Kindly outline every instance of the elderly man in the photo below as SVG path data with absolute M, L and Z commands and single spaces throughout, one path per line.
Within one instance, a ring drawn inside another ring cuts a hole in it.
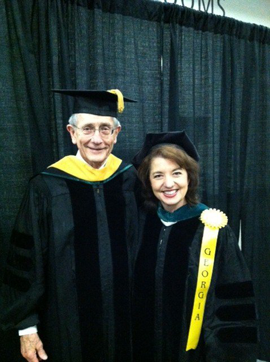
M 2 291 L 2 315 L 1 322 L 5 329 L 18 328 L 20 337 L 22 356 L 30 362 L 49 359 L 54 362 L 109 361 L 127 362 L 131 360 L 130 291 L 131 269 L 131 246 L 136 241 L 137 225 L 137 213 L 134 191 L 136 180 L 136 173 L 134 168 L 111 154 L 121 127 L 116 117 L 119 112 L 123 111 L 124 101 L 133 101 L 124 98 L 119 90 L 100 91 L 56 90 L 56 92 L 73 97 L 74 101 L 74 110 L 67 127 L 72 141 L 78 148 L 77 155 L 65 157 L 31 180 L 20 209 L 12 235 Z

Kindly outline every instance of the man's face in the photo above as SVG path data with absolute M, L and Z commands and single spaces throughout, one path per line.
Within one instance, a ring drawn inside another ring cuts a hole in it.
M 115 129 L 113 133 L 108 135 L 104 136 L 98 131 L 99 127 L 106 126 L 114 128 L 113 118 L 108 116 L 100 116 L 91 114 L 83 113 L 79 113 L 77 116 L 77 121 L 76 128 L 68 124 L 67 129 L 70 133 L 72 142 L 77 145 L 78 148 L 83 159 L 92 167 L 97 169 L 101 167 L 112 151 L 114 145 L 117 141 L 117 136 L 121 129 L 120 126 Z M 83 133 L 83 128 L 88 127 L 94 127 L 96 130 L 93 135 L 87 135 Z

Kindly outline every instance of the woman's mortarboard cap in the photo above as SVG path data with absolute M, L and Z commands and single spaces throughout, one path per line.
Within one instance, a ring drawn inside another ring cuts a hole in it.
M 136 168 L 140 165 L 145 157 L 151 152 L 152 148 L 158 145 L 164 144 L 169 145 L 167 144 L 175 145 L 179 147 L 185 151 L 188 155 L 198 162 L 199 160 L 199 156 L 196 148 L 187 135 L 185 131 L 175 131 L 177 132 L 155 133 L 147 133 L 143 146 L 135 156 L 132 162 Z
M 124 109 L 124 102 L 135 102 L 137 101 L 124 97 L 120 90 L 114 89 L 106 91 L 92 90 L 61 89 L 54 89 L 53 92 L 73 97 L 74 101 L 72 113 L 86 113 L 98 115 L 102 116 L 106 116 L 117 117 L 118 113 L 122 113 Z

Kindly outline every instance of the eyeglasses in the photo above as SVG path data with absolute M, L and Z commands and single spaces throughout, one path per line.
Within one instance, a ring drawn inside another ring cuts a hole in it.
M 80 128 L 74 125 L 72 126 L 80 130 L 85 135 L 94 136 L 94 135 L 97 129 L 101 137 L 107 137 L 113 134 L 113 133 L 116 128 L 112 128 L 111 126 L 105 125 L 101 125 L 100 127 L 96 128 L 92 126 L 85 126 Z

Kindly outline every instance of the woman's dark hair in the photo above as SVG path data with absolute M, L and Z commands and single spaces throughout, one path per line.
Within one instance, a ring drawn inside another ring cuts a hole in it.
M 143 196 L 145 200 L 145 205 L 149 208 L 157 208 L 159 200 L 155 196 L 152 191 L 150 180 L 150 173 L 151 163 L 154 158 L 160 157 L 171 160 L 187 171 L 189 181 L 188 190 L 185 198 L 189 206 L 193 206 L 198 203 L 198 199 L 197 190 L 199 183 L 199 164 L 192 158 L 182 149 L 175 145 L 166 145 L 162 144 L 154 147 L 150 153 L 144 159 L 138 169 L 138 176 L 142 183 L 143 187 Z

